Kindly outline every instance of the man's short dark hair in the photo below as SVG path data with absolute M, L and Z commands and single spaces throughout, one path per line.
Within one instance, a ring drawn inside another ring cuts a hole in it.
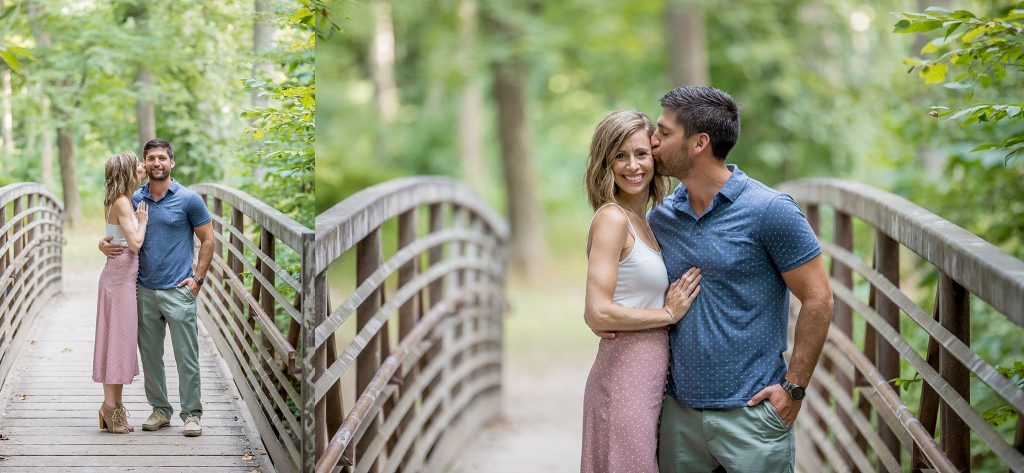
M 151 149 L 162 148 L 166 148 L 169 159 L 174 159 L 174 154 L 172 145 L 166 141 L 158 138 L 149 140 L 144 146 L 143 153 L 143 160 L 147 155 L 148 151 Z
M 709 135 L 714 156 L 720 160 L 724 160 L 739 138 L 740 126 L 739 107 L 730 95 L 716 88 L 708 87 L 687 86 L 673 89 L 660 99 L 660 104 L 664 109 L 674 112 L 676 120 L 683 128 L 687 138 L 696 133 L 705 133 Z

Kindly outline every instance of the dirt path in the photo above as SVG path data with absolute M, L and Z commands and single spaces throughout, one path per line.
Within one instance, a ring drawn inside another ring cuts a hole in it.
M 589 354 L 578 354 L 567 358 L 561 357 L 542 362 L 513 358 L 508 359 L 504 382 L 503 420 L 485 430 L 475 442 L 467 447 L 463 456 L 450 471 L 460 473 L 570 472 L 579 470 L 582 424 L 582 400 L 586 379 L 593 357 Z

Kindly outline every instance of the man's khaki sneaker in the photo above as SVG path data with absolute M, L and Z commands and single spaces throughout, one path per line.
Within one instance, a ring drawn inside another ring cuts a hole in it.
M 196 437 L 202 435 L 202 428 L 200 422 L 200 417 L 193 415 L 188 415 L 185 420 L 185 423 L 183 431 L 186 437 Z
M 170 426 L 170 419 L 161 411 L 155 409 L 143 424 L 143 430 L 148 431 L 154 431 L 166 426 Z

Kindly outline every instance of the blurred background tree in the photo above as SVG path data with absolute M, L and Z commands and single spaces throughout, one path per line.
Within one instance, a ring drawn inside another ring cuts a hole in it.
M 311 28 L 291 19 L 304 4 L 295 0 L 254 0 L 150 2 L 143 0 L 100 2 L 57 0 L 18 0 L 0 2 L 0 56 L 4 87 L 0 90 L 3 106 L 3 145 L 0 150 L 0 185 L 20 181 L 41 181 L 64 198 L 69 226 L 79 226 L 83 213 L 90 219 L 101 212 L 103 161 L 113 153 L 131 149 L 141 156 L 142 143 L 157 136 L 174 144 L 176 159 L 175 178 L 185 184 L 220 182 L 241 188 L 311 225 L 312 221 L 312 129 L 279 134 L 279 122 L 263 118 L 275 111 L 292 113 L 295 85 L 312 84 L 313 66 Z M 299 154 L 308 149 L 308 163 L 297 165 L 293 153 Z M 307 114 L 312 127 L 312 92 L 310 88 Z M 242 113 L 251 108 L 251 122 Z M 288 172 L 286 181 L 275 179 Z M 10 75 L 8 65 L 19 69 Z
M 695 0 L 516 2 L 481 0 L 427 0 L 392 9 L 388 0 L 346 2 L 345 34 L 318 44 L 318 74 L 332 86 L 320 90 L 318 119 L 328 131 L 318 139 L 317 206 L 320 211 L 367 185 L 410 174 L 444 174 L 462 177 L 498 208 L 506 208 L 513 228 L 515 265 L 529 272 L 542 264 L 527 258 L 579 247 L 589 214 L 582 187 L 583 169 L 592 128 L 612 108 L 634 107 L 657 117 L 659 96 L 678 84 L 711 84 L 731 93 L 743 107 L 743 133 L 731 159 L 753 176 L 770 184 L 801 176 L 824 175 L 879 179 L 887 186 L 898 180 L 892 171 L 918 158 L 917 147 L 902 136 L 907 126 L 933 132 L 940 126 L 914 105 L 926 91 L 904 69 L 901 59 L 909 52 L 913 38 L 892 35 L 889 11 L 916 8 L 915 2 L 784 1 L 744 0 L 724 14 L 714 3 Z

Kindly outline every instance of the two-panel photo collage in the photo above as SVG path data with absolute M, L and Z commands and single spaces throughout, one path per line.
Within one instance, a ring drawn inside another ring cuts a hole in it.
M 1024 471 L 1024 187 L 1022 76 L 1024 5 L 1018 2 L 738 0 L 727 7 L 703 0 L 0 0 L 0 472 L 383 472 L 532 473 Z

